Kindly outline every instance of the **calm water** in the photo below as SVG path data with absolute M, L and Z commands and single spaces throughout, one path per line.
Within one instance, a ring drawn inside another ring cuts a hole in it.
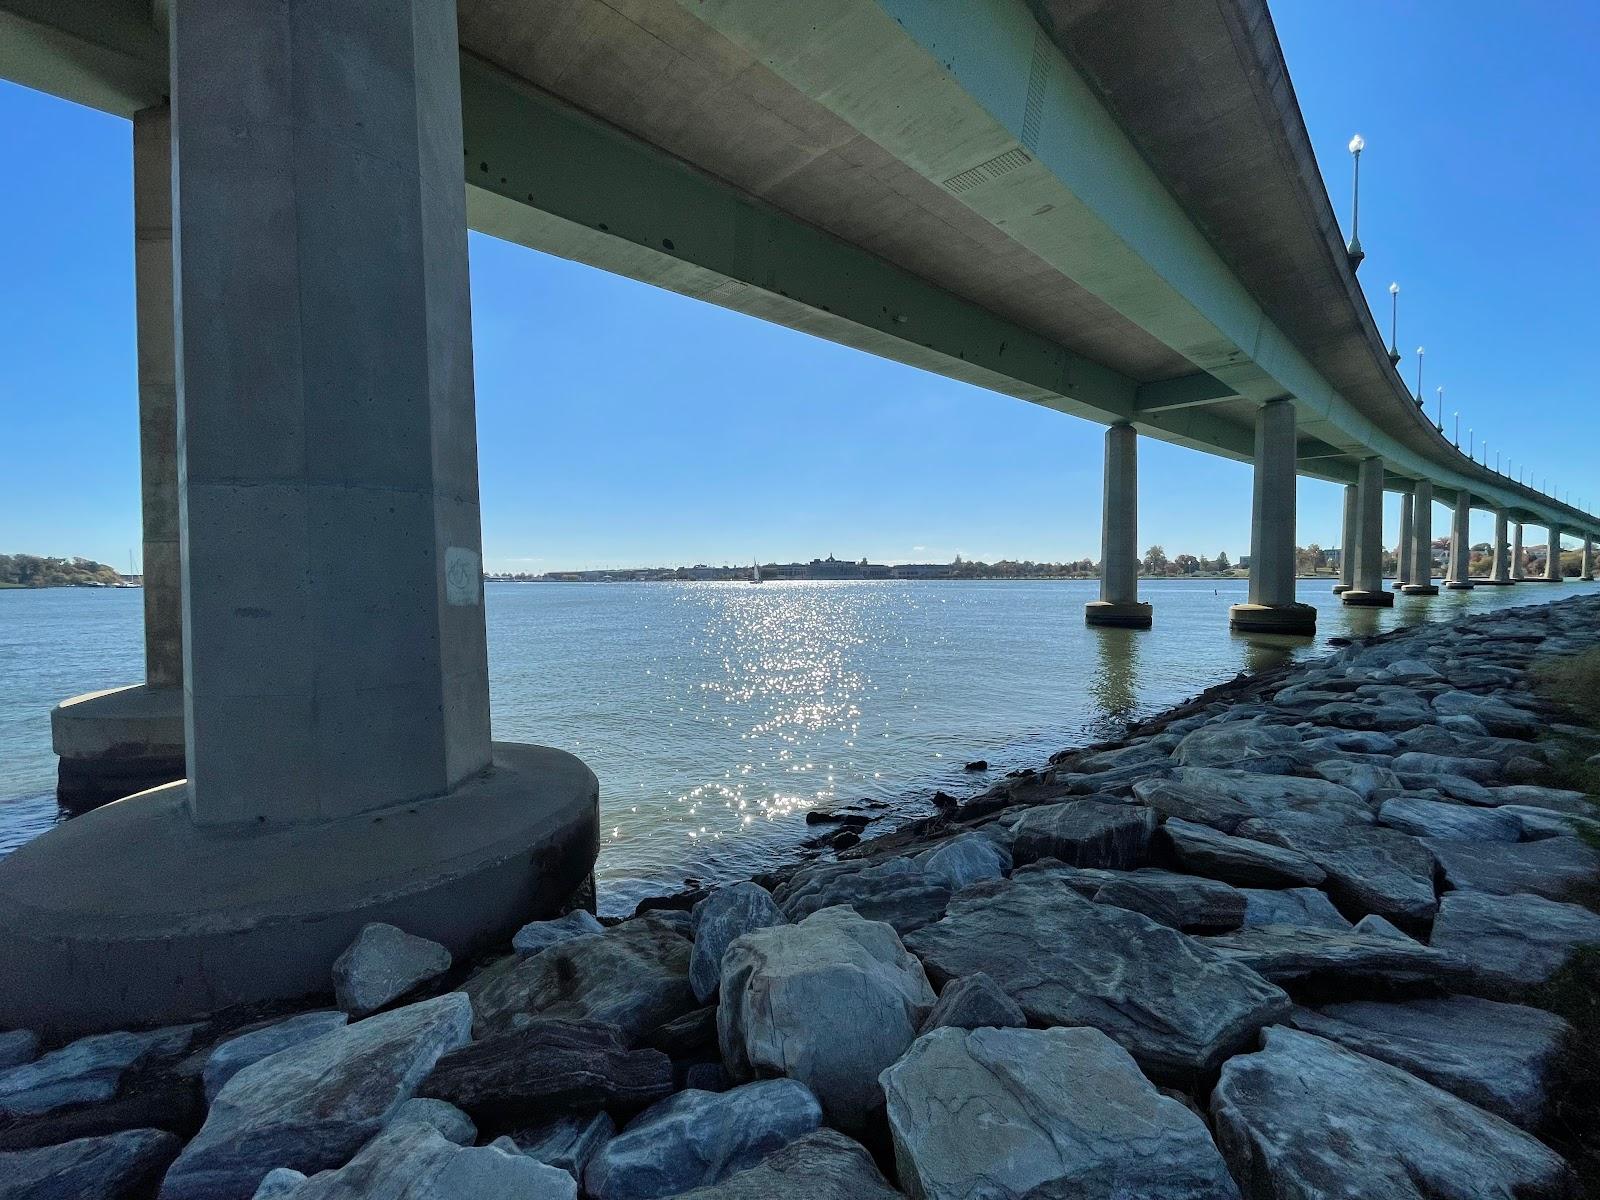
M 995 772 L 1036 763 L 1057 749 L 1114 735 L 1126 721 L 1158 711 L 1240 671 L 1322 651 L 1329 636 L 1366 634 L 1406 623 L 1592 590 L 1594 585 L 1498 587 L 1399 602 L 1393 610 L 1344 609 L 1324 581 L 1303 581 L 1299 598 L 1321 608 L 1318 640 L 1271 643 L 1229 634 L 1226 608 L 1244 599 L 1243 581 L 1141 581 L 1141 596 L 1155 605 L 1155 628 L 1147 632 L 1090 629 L 1081 614 L 1097 585 L 1081 582 L 811 582 L 572 585 L 489 584 L 486 595 L 495 736 L 562 747 L 584 757 L 602 781 L 603 843 L 599 869 L 603 910 L 616 911 L 687 877 L 711 880 L 760 871 L 808 835 L 806 810 L 869 797 L 921 815 L 935 787 L 961 795 L 983 785 L 961 769 L 969 759 L 987 758 Z M 56 822 L 47 712 L 59 698 L 141 678 L 140 591 L 90 590 L 0 591 L 0 854 Z

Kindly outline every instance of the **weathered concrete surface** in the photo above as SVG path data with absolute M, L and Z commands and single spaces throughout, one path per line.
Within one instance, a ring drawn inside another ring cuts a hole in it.
M 72 811 L 81 811 L 183 778 L 186 771 L 182 688 L 136 685 L 88 693 L 64 700 L 51 711 L 52 748 L 59 757 L 57 795 L 61 803 Z

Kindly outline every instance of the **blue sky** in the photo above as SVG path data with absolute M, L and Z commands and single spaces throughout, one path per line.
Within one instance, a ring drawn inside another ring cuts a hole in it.
M 471 248 L 485 555 L 490 568 L 534 571 L 591 566 L 859 555 L 886 561 L 1019 557 L 1055 560 L 1098 555 L 1101 428 L 473 234 Z M 1587 4 L 1424 3 L 1419 0 L 1280 1 L 1272 7 L 1306 121 L 1342 220 L 1348 218 L 1348 137 L 1364 134 L 1361 278 L 1387 324 L 1387 283 L 1400 281 L 1402 370 L 1412 379 L 1414 347 L 1426 345 L 1425 392 L 1446 385 L 1446 409 L 1511 457 L 1599 504 L 1591 425 L 1600 321 L 1591 283 L 1600 260 L 1600 142 L 1592 127 L 1600 102 L 1592 49 L 1600 43 L 1600 8 Z M 0 83 L 0 462 L 0 551 L 87 555 L 124 567 L 139 540 L 128 123 Z M 1141 445 L 1141 543 L 1206 554 L 1248 552 L 1249 467 L 1148 441 Z M 1339 496 L 1333 485 L 1301 481 L 1300 541 L 1337 543 Z M 1488 536 L 1490 517 L 1477 514 L 1473 538 Z

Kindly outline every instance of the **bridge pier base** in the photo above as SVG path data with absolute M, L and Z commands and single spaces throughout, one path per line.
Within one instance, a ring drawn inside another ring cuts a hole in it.
M 1414 493 L 1409 488 L 1401 493 L 1400 526 L 1400 538 L 1397 550 L 1397 567 L 1393 590 L 1399 593 L 1411 581 L 1414 558 L 1413 542 L 1414 528 Z
M 1296 472 L 1296 419 L 1292 400 L 1276 400 L 1266 403 L 1257 411 L 1255 437 L 1252 531 L 1248 603 L 1230 607 L 1230 626 L 1238 631 L 1310 635 L 1315 632 L 1316 608 L 1295 600 Z
M 1085 621 L 1092 625 L 1139 628 L 1149 628 L 1152 624 L 1151 606 L 1137 599 L 1137 433 L 1130 424 L 1114 424 L 1106 432 L 1103 498 L 1101 580 L 1100 598 L 1085 605 Z
M 1505 509 L 1496 509 L 1490 577 L 1477 581 L 1480 585 L 1497 586 L 1509 586 L 1513 584 L 1510 571 L 1507 541 L 1508 515 Z
M 1363 459 L 1359 467 L 1354 574 L 1354 586 L 1343 594 L 1343 604 L 1365 607 L 1392 607 L 1394 594 L 1382 585 L 1384 471 L 1382 459 L 1372 455 Z
M 332 961 L 371 919 L 442 941 L 458 958 L 509 935 L 524 920 L 552 916 L 591 873 L 598 846 L 598 782 L 583 763 L 557 750 L 490 742 L 456 18 L 448 0 L 345 6 L 314 0 L 172 0 L 173 151 L 182 581 L 187 779 L 99 809 L 48 832 L 0 863 L 0 1025 L 64 1034 L 186 1019 L 225 1006 L 327 991 Z
M 1444 587 L 1453 590 L 1469 590 L 1475 587 L 1469 573 L 1470 556 L 1469 529 L 1471 506 L 1471 494 L 1462 489 L 1457 494 L 1452 523 L 1450 558 L 1450 569 Z
M 1414 484 L 1413 495 L 1411 547 L 1413 558 L 1409 582 L 1403 589 L 1403 594 L 1409 596 L 1436 596 L 1439 590 L 1432 583 L 1433 562 L 1432 547 L 1433 494 L 1431 481 L 1422 478 Z
M 165 104 L 134 114 L 133 150 L 138 396 L 140 439 L 145 682 L 76 696 L 62 701 L 51 713 L 52 745 L 59 758 L 57 799 L 68 810 L 81 811 L 185 777 L 178 491 L 169 108 Z

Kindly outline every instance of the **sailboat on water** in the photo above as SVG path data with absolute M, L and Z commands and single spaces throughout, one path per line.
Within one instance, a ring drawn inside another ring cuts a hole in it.
M 753 561 L 752 572 L 749 582 L 753 584 L 759 584 L 763 582 L 759 561 Z

